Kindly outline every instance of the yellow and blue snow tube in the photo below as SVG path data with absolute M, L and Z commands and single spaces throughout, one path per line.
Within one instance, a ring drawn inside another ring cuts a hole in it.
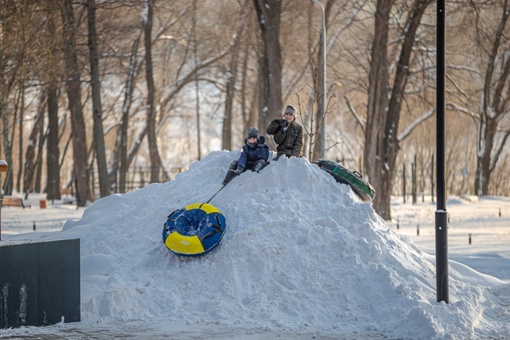
M 195 203 L 186 206 L 182 209 L 176 210 L 169 215 L 165 224 L 164 224 L 162 237 L 165 245 L 169 250 L 178 255 L 191 256 L 196 256 L 204 254 L 211 250 L 219 244 L 226 230 L 226 222 L 225 218 L 219 209 L 212 205 L 207 203 Z

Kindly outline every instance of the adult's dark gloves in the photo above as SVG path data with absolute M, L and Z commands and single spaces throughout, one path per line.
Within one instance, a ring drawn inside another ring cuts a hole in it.
M 285 119 L 283 119 L 280 121 L 280 125 L 282 133 L 286 133 L 286 130 L 287 132 L 289 122 Z

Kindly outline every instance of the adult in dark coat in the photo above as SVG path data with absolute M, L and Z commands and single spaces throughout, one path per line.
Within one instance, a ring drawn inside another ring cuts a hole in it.
M 258 172 L 264 168 L 268 163 L 269 153 L 269 149 L 265 142 L 265 138 L 261 136 L 256 128 L 250 127 L 247 132 L 245 140 L 245 144 L 242 148 L 241 154 L 238 160 L 232 162 L 223 182 L 224 185 L 228 183 L 233 177 L 239 175 L 248 169 L 254 171 Z
M 267 133 L 274 136 L 274 140 L 277 145 L 277 155 L 274 160 L 276 160 L 283 155 L 289 157 L 293 156 L 301 158 L 303 145 L 303 127 L 296 122 L 295 113 L 295 109 L 290 105 L 286 107 L 284 114 L 284 119 L 276 119 L 272 121 L 266 130 Z

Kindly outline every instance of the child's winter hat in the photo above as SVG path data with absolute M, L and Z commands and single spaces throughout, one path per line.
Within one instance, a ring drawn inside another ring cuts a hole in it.
M 259 138 L 259 134 L 258 130 L 254 127 L 250 127 L 247 132 L 246 137 L 246 139 L 252 138 L 253 137 L 258 139 Z

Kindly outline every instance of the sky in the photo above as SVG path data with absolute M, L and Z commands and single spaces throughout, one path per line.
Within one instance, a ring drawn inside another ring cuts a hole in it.
M 449 235 L 449 303 L 436 301 L 436 276 L 433 227 L 435 205 L 431 202 L 403 203 L 400 197 L 392 201 L 393 220 L 387 223 L 376 214 L 370 202 L 362 202 L 347 185 L 339 184 L 326 172 L 304 158 L 285 158 L 273 162 L 259 173 L 248 171 L 231 181 L 211 202 L 226 217 L 226 233 L 218 247 L 201 257 L 180 257 L 169 251 L 162 242 L 162 230 L 168 214 L 189 204 L 207 201 L 218 191 L 230 163 L 239 157 L 240 151 L 214 151 L 169 182 L 152 184 L 125 194 L 112 195 L 99 200 L 84 210 L 65 205 L 50 204 L 47 209 L 40 209 L 35 202 L 31 209 L 2 208 L 2 239 L 0 245 L 61 239 L 80 239 L 81 255 L 81 323 L 61 323 L 50 327 L 0 330 L 0 337 L 18 338 L 51 335 L 64 338 L 133 336 L 138 337 L 186 339 L 192 337 L 214 339 L 309 339 L 313 338 L 334 339 L 433 339 L 504 338 L 510 335 L 510 277 L 508 240 L 510 216 L 498 217 L 499 210 L 510 211 L 510 199 L 490 197 L 480 199 L 449 197 L 446 208 L 451 216 Z M 36 232 L 27 231 L 27 213 L 34 219 L 42 210 L 53 219 L 64 218 L 63 228 L 41 222 Z M 472 233 L 472 245 L 467 245 L 468 233 Z

